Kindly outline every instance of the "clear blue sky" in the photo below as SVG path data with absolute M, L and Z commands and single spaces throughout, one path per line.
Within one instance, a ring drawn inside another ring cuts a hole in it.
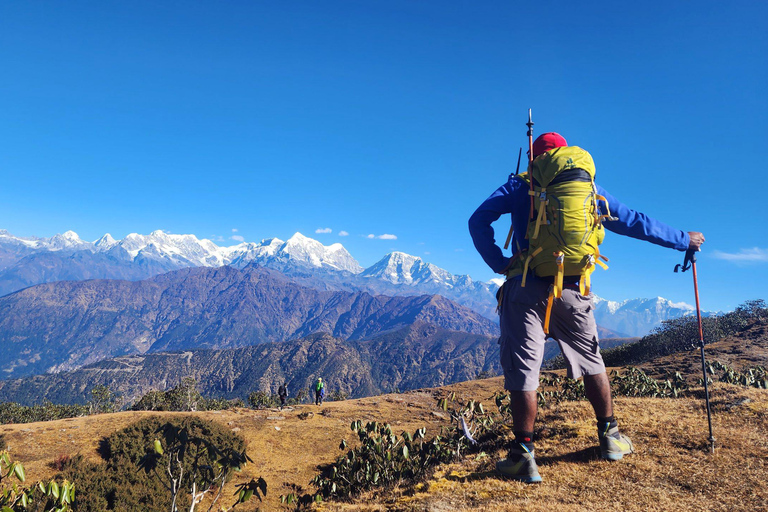
M 708 239 L 699 267 L 703 308 L 728 310 L 746 299 L 764 297 L 768 274 L 767 171 L 762 159 L 768 137 L 767 2 L 471 2 L 389 1 L 3 2 L 0 6 L 0 226 L 18 235 L 48 236 L 71 229 L 92 240 L 109 231 L 115 237 L 161 229 L 216 239 L 288 237 L 297 230 L 326 244 L 341 241 L 365 267 L 393 249 L 417 255 L 452 272 L 484 280 L 494 277 L 472 247 L 465 223 L 472 212 L 514 169 L 518 148 L 524 145 L 527 108 L 533 108 L 536 133 L 557 131 L 594 154 L 600 184 L 626 204 L 681 229 L 703 231 Z M 611 299 L 660 296 L 693 303 L 691 278 L 671 273 L 683 254 L 609 234 L 603 252 L 612 258 L 610 271 L 596 274 L 596 293 Z M 500 239 L 507 233 L 508 221 L 497 223 Z M 389 233 L 398 239 L 365 238 Z

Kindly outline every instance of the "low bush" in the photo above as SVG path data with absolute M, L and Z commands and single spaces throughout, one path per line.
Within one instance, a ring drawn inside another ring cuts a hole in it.
M 313 493 L 301 493 L 299 488 L 294 492 L 281 496 L 281 502 L 301 508 L 326 499 L 350 499 L 368 490 L 389 488 L 395 485 L 412 485 L 430 475 L 436 465 L 461 458 L 463 454 L 478 452 L 498 443 L 500 438 L 495 429 L 496 425 L 490 413 L 486 412 L 482 404 L 473 400 L 463 401 L 453 393 L 447 397 L 438 400 L 438 407 L 449 413 L 453 423 L 453 427 L 441 429 L 440 433 L 428 439 L 426 428 L 417 429 L 414 433 L 404 432 L 396 435 L 391 426 L 387 423 L 354 421 L 350 427 L 358 439 L 357 447 L 351 448 L 327 469 L 313 479 L 310 483 L 318 490 Z M 344 439 L 340 445 L 340 450 L 348 450 L 348 444 Z
M 25 485 L 26 481 L 26 473 L 22 464 L 11 459 L 10 454 L 6 451 L 0 450 L 0 511 L 7 512 L 37 511 L 44 512 L 69 512 L 73 510 L 72 505 L 75 498 L 75 485 L 67 480 L 61 481 L 56 479 L 46 482 L 40 481 L 29 486 Z
M 105 461 L 92 464 L 79 455 L 62 462 L 61 476 L 75 482 L 78 490 L 75 501 L 75 509 L 79 511 L 98 512 L 112 510 L 146 512 L 171 510 L 173 502 L 180 509 L 189 509 L 192 503 L 191 490 L 194 482 L 196 494 L 220 492 L 227 479 L 229 472 L 249 460 L 245 453 L 245 441 L 225 427 L 213 422 L 193 417 L 182 417 L 169 420 L 160 418 L 147 418 L 113 434 L 102 441 L 100 451 Z M 238 499 L 253 496 L 253 489 L 262 489 L 259 484 L 244 491 Z M 179 479 L 175 494 L 167 470 Z
M 177 386 L 167 391 L 151 390 L 144 395 L 129 409 L 137 411 L 182 411 L 187 412 L 191 411 L 218 410 L 244 406 L 242 400 L 238 399 L 229 400 L 203 397 L 197 389 L 197 383 L 195 379 L 185 377 Z
M 689 350 L 699 346 L 699 335 L 697 318 L 693 316 L 687 316 L 668 320 L 638 341 L 605 350 L 602 354 L 606 366 L 613 367 L 630 366 L 671 354 Z M 768 319 L 768 307 L 764 300 L 751 300 L 737 307 L 734 311 L 721 315 L 702 318 L 704 344 L 712 343 L 726 336 L 737 334 L 754 323 L 765 323 Z M 548 369 L 565 369 L 565 361 L 561 355 L 548 361 L 545 366 Z
M 41 421 L 47 421 L 88 415 L 89 411 L 89 407 L 84 405 L 64 405 L 54 404 L 47 401 L 42 404 L 30 406 L 24 406 L 14 402 L 6 402 L 0 403 L 0 424 L 10 424 L 27 423 Z
M 752 367 L 746 369 L 742 372 L 735 370 L 726 364 L 716 361 L 707 365 L 707 372 L 712 375 L 716 375 L 720 371 L 719 381 L 747 387 L 754 387 L 764 389 L 768 389 L 768 370 L 761 366 Z
M 278 395 L 269 393 L 262 391 L 257 391 L 249 394 L 248 402 L 251 407 L 255 409 L 259 409 L 274 408 L 280 406 L 280 400 Z

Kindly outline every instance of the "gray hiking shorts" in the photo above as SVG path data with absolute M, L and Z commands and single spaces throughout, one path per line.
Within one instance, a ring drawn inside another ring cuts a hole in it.
M 539 385 L 539 373 L 543 359 L 545 343 L 548 337 L 556 340 L 567 363 L 568 376 L 575 379 L 587 375 L 595 375 L 605 372 L 605 366 L 599 350 L 597 327 L 592 310 L 591 299 L 580 294 L 578 290 L 565 287 L 561 299 L 554 299 L 550 322 L 549 336 L 544 334 L 543 327 L 550 284 L 541 280 L 529 279 L 523 288 L 519 280 L 508 280 L 502 289 L 503 297 L 500 314 L 501 337 L 500 342 L 500 356 L 505 378 L 505 388 L 509 391 L 535 391 Z

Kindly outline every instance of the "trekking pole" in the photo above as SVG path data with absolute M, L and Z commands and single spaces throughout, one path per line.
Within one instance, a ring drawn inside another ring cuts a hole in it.
M 511 225 L 504 246 L 505 251 L 509 247 L 513 233 L 513 225 Z M 517 163 L 516 170 L 514 175 L 517 176 L 519 173 L 520 164 L 521 160 L 522 146 L 519 150 L 518 158 Z
M 711 453 L 715 452 L 715 439 L 713 435 L 713 430 L 711 416 L 711 409 L 708 388 L 708 379 L 707 375 L 704 348 L 705 344 L 704 342 L 702 321 L 697 279 L 696 258 L 696 249 L 689 249 L 686 253 L 682 266 L 682 273 L 692 267 L 696 305 L 699 336 L 699 344 L 702 366 L 706 405 L 709 430 L 709 439 Z M 674 270 L 676 273 L 681 268 L 681 264 L 677 264 Z
M 530 175 L 530 164 L 533 160 L 534 157 L 533 152 L 533 126 L 531 109 L 529 109 L 529 118 L 526 124 L 528 128 L 527 134 L 529 143 L 529 150 L 528 154 L 529 158 L 529 171 L 530 193 L 530 213 L 529 218 L 531 221 L 534 217 L 533 178 L 531 173 Z

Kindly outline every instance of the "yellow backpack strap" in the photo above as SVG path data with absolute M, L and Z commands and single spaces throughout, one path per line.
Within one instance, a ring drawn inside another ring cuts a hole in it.
M 580 293 L 584 296 L 588 296 L 591 290 L 591 273 L 594 272 L 596 259 L 594 255 L 587 255 L 587 261 L 582 271 L 579 283 L 579 287 Z
M 546 188 L 542 188 L 539 194 L 540 203 L 539 204 L 539 209 L 536 221 L 535 222 L 535 227 L 532 239 L 537 239 L 540 230 L 540 226 L 548 223 L 546 215 L 546 205 L 548 205 L 548 199 L 546 199 Z
M 605 204 L 607 214 L 601 215 L 598 220 L 601 222 L 604 220 L 615 221 L 619 218 L 611 216 L 610 208 L 607 199 L 603 196 L 596 194 L 595 198 L 599 201 L 602 200 Z
M 609 267 L 604 263 L 600 261 L 601 259 L 606 261 L 607 263 L 609 260 L 609 258 L 599 253 L 599 249 L 598 248 L 597 253 L 598 258 L 596 259 L 596 263 L 601 266 L 604 270 L 608 270 Z
M 522 277 L 521 287 L 525 287 L 527 275 L 530 263 L 532 259 L 540 253 L 543 249 L 541 246 L 531 253 L 527 257 L 524 265 Z
M 561 298 L 563 289 L 564 269 L 564 253 L 559 251 L 554 253 L 555 259 L 556 257 L 557 273 L 555 277 L 554 288 L 553 292 L 555 298 Z
M 548 299 L 544 322 L 543 326 L 543 330 L 545 334 L 549 334 L 549 327 L 554 296 L 554 286 L 550 286 L 549 290 Z

